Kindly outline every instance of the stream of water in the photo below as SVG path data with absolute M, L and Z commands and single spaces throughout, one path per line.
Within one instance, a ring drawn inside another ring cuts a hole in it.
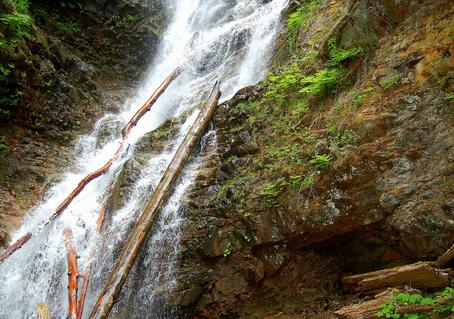
M 222 100 L 226 100 L 242 87 L 253 84 L 264 77 L 279 27 L 282 13 L 289 0 L 176 0 L 163 2 L 173 16 L 163 35 L 158 52 L 139 90 L 123 105 L 119 114 L 108 114 L 98 121 L 92 133 L 81 137 L 76 147 L 77 165 L 68 169 L 61 181 L 52 187 L 39 205 L 31 210 L 22 227 L 13 236 L 13 241 L 29 231 L 35 233 L 31 241 L 0 265 L 0 318 L 36 318 L 36 304 L 47 303 L 53 318 L 67 318 L 67 268 L 63 232 L 69 226 L 74 234 L 74 240 L 79 256 L 79 268 L 82 273 L 89 263 L 93 242 L 103 242 L 94 257 L 95 268 L 89 290 L 84 318 L 87 318 L 105 278 L 112 267 L 117 253 L 144 206 L 179 144 L 195 118 L 196 112 L 191 110 L 205 100 L 215 80 L 221 80 Z M 179 200 L 193 180 L 198 164 L 198 157 L 194 155 L 184 170 L 179 182 L 159 218 L 124 288 L 121 299 L 111 314 L 111 318 L 178 318 L 178 311 L 165 306 L 165 297 L 175 284 L 173 274 L 178 264 L 179 240 L 184 223 L 184 210 Z M 147 133 L 159 127 L 167 119 L 189 111 L 190 115 L 186 117 L 173 140 L 166 145 L 163 151 L 149 160 L 127 197 L 125 204 L 119 209 L 109 212 L 110 222 L 103 231 L 101 240 L 97 238 L 96 225 L 101 205 L 119 174 L 124 163 L 135 155 L 135 147 Z M 85 175 L 102 166 L 115 152 L 121 139 L 118 128 L 123 125 L 171 71 L 184 63 L 184 71 L 131 132 L 128 151 L 114 163 L 107 173 L 90 183 L 57 220 L 46 226 L 40 226 Z M 206 143 L 214 143 L 215 132 L 211 131 L 203 138 Z

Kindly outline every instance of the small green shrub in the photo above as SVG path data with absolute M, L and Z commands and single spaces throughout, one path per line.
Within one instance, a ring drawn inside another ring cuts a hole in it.
M 27 14 L 16 12 L 12 14 L 5 14 L 0 16 L 0 22 L 6 25 L 8 31 L 12 36 L 16 38 L 20 38 L 29 37 L 32 25 L 32 21 L 31 17 Z
M 454 93 L 447 93 L 446 92 L 445 97 L 444 99 L 449 102 L 454 102 Z
M 290 14 L 290 15 L 287 21 L 287 25 L 290 35 L 291 38 L 295 38 L 300 29 L 303 24 L 308 18 L 315 10 L 317 8 L 318 2 L 318 1 L 313 0 L 301 5 L 294 13 Z
M 311 165 L 318 169 L 326 169 L 326 168 L 330 167 L 332 159 L 331 158 L 329 155 L 316 155 L 310 162 Z
M 231 243 L 228 243 L 227 247 L 224 249 L 223 256 L 226 257 L 227 257 L 232 254 Z
M 0 151 L 2 151 L 6 149 L 7 147 L 5 143 L 5 136 L 1 135 L 0 136 Z
M 353 48 L 348 50 L 338 48 L 336 43 L 334 40 L 330 40 L 328 44 L 329 50 L 329 60 L 327 64 L 329 67 L 333 67 L 340 66 L 346 62 L 353 59 L 363 55 L 364 53 L 364 49 L 360 47 Z
M 400 80 L 400 75 L 398 74 L 391 74 L 393 75 L 388 75 L 382 78 L 379 82 L 380 86 L 386 90 L 388 90 L 392 88 L 398 84 Z
M 0 63 L 0 81 L 5 81 L 7 78 L 11 73 L 15 66 L 14 64 L 6 64 Z
M 118 36 L 123 30 L 130 27 L 133 23 L 137 21 L 137 17 L 133 15 L 127 15 L 122 17 L 117 15 L 112 15 L 109 19 L 107 23 L 109 30 L 113 32 L 114 34 Z
M 309 188 L 314 186 L 316 181 L 316 173 L 314 172 L 312 172 L 305 176 L 305 177 L 302 183 L 302 187 L 305 188 Z
M 290 176 L 289 180 L 289 184 L 292 189 L 298 189 L 302 186 L 303 180 L 302 176 L 300 175 L 296 175 L 298 176 Z
M 29 1 L 27 0 L 15 0 L 13 1 L 15 9 L 15 10 L 20 13 L 28 13 L 29 7 Z
M 70 36 L 73 36 L 81 31 L 80 30 L 79 24 L 73 21 L 58 21 L 56 24 L 58 29 L 60 32 Z
M 284 101 L 288 93 L 293 87 L 297 87 L 300 82 L 302 78 L 302 74 L 300 69 L 296 63 L 292 64 L 286 69 L 275 75 L 270 75 L 267 79 L 267 91 L 264 96 L 274 99 L 280 100 L 281 102 Z
M 433 318 L 434 313 L 450 319 L 454 312 L 454 289 L 451 287 L 447 287 L 442 291 L 426 297 L 416 293 L 411 294 L 409 293 L 400 293 L 392 298 L 386 303 L 381 305 L 381 309 L 377 314 L 377 318 L 407 319 L 426 319 Z M 423 313 L 408 313 L 402 314 L 396 313 L 396 308 L 400 305 L 434 305 L 433 310 Z
M 318 71 L 313 75 L 306 76 L 302 78 L 300 82 L 303 87 L 300 91 L 301 93 L 305 93 L 316 96 L 320 98 L 332 93 L 333 93 L 337 90 L 338 80 L 345 72 L 343 69 L 324 69 Z
M 286 185 L 285 179 L 281 177 L 277 181 L 273 182 L 268 182 L 263 185 L 263 191 L 261 195 L 265 197 L 266 204 L 271 207 L 275 207 L 278 206 L 277 198 L 282 191 L 283 189 Z

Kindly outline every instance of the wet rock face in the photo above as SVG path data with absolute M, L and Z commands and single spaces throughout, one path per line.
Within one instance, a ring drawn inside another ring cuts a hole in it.
M 343 124 L 360 136 L 359 146 L 341 149 L 337 158 L 329 169 L 318 173 L 316 186 L 308 193 L 289 190 L 277 197 L 278 205 L 271 207 L 265 203 L 259 193 L 267 179 L 252 169 L 254 181 L 248 181 L 244 168 L 261 154 L 266 146 L 259 133 L 267 128 L 255 127 L 255 132 L 245 129 L 246 118 L 237 105 L 244 102 L 261 100 L 263 92 L 260 86 L 243 89 L 231 100 L 220 106 L 216 119 L 218 146 L 203 153 L 203 164 L 187 199 L 187 226 L 183 236 L 182 259 L 175 296 L 170 302 L 179 305 L 195 318 L 263 318 L 267 315 L 282 313 L 283 318 L 309 317 L 308 304 L 338 293 L 338 280 L 343 274 L 362 272 L 414 260 L 428 260 L 436 258 L 454 241 L 453 178 L 454 117 L 444 93 L 452 90 L 453 71 L 450 66 L 452 41 L 448 35 L 453 32 L 453 6 L 447 2 L 428 1 L 417 9 L 411 1 L 376 1 L 368 6 L 364 2 L 339 34 L 339 43 L 366 46 L 371 53 L 370 59 L 359 73 L 356 86 L 332 100 L 321 102 L 313 123 L 338 102 L 359 88 L 373 87 L 372 93 Z M 323 7 L 320 17 L 301 36 L 302 47 L 310 46 L 309 42 L 323 37 L 322 21 L 343 7 L 339 1 Z M 324 130 L 313 124 L 312 135 L 320 139 L 315 148 L 323 154 L 330 147 Z M 392 17 L 392 23 L 380 23 L 370 18 L 368 9 L 383 17 Z M 365 38 L 361 38 L 358 30 L 362 30 Z M 310 293 L 314 288 L 319 295 Z M 440 75 L 437 81 L 429 80 Z

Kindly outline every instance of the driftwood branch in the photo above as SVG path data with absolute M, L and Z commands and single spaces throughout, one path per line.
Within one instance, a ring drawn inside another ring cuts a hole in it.
M 147 235 L 151 229 L 153 223 L 163 205 L 172 191 L 175 182 L 196 145 L 206 128 L 215 111 L 220 96 L 219 83 L 216 83 L 210 96 L 200 113 L 173 157 L 160 181 L 148 202 L 140 218 L 125 244 L 107 280 L 91 313 L 89 318 L 96 319 L 107 318 L 113 306 L 117 300 L 141 247 L 143 244 Z
M 415 288 L 435 288 L 444 287 L 449 284 L 449 276 L 447 272 L 434 267 L 431 262 L 418 262 L 413 264 L 396 267 L 353 276 L 346 277 L 342 280 L 345 290 L 352 292 L 374 292 L 389 287 L 401 287 L 406 285 Z
M 67 251 L 68 275 L 68 292 L 69 296 L 68 307 L 69 319 L 77 319 L 78 311 L 77 297 L 78 281 L 79 275 L 77 263 L 77 258 L 78 258 L 75 247 L 73 241 L 73 237 L 72 232 L 69 228 L 65 229 L 64 237 L 65 244 Z
M 110 160 L 99 169 L 91 173 L 81 180 L 77 186 L 63 201 L 56 209 L 56 210 L 49 220 L 44 223 L 44 225 L 48 224 L 62 214 L 63 212 L 80 192 L 84 189 L 87 184 L 98 177 L 106 173 L 113 163 L 121 154 L 125 148 L 126 141 L 131 130 L 143 116 L 146 112 L 150 110 L 157 100 L 164 92 L 172 82 L 181 72 L 181 68 L 177 68 L 169 75 L 147 101 L 133 116 L 123 129 L 122 134 L 123 141 L 116 152 Z M 32 238 L 32 233 L 27 233 L 6 250 L 3 254 L 0 255 L 0 264 L 19 249 Z

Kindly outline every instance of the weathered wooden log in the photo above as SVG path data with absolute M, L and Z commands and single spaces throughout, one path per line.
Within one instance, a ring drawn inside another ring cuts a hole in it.
M 73 241 L 73 237 L 72 232 L 68 227 L 64 233 L 64 238 L 65 244 L 67 251 L 68 275 L 68 313 L 70 319 L 77 319 L 78 311 L 77 295 L 78 285 L 79 271 L 78 273 L 77 258 L 78 258 L 75 247 Z
M 93 259 L 97 245 L 96 241 L 95 244 L 92 245 L 89 258 L 88 266 L 86 271 L 82 278 L 83 278 L 83 283 L 81 291 L 79 298 L 78 307 L 78 313 L 77 318 L 80 319 L 82 318 L 89 284 L 92 272 L 93 263 Z M 98 219 L 96 230 L 99 236 L 105 218 L 106 208 L 106 202 L 103 203 Z
M 71 193 L 57 208 L 55 214 L 51 218 L 51 220 L 55 219 L 59 215 L 67 208 L 72 201 L 86 186 L 90 182 L 100 176 L 106 173 L 108 169 L 112 166 L 113 162 L 120 156 L 124 149 L 124 145 L 121 144 L 111 159 L 105 163 L 102 167 L 95 171 L 91 173 L 81 180 L 78 185 Z
M 151 197 L 148 201 L 146 206 L 135 227 L 126 242 L 109 275 L 89 318 L 94 319 L 107 318 L 120 293 L 143 243 L 152 226 L 153 222 L 172 191 L 174 184 L 196 145 L 206 128 L 216 109 L 220 95 L 219 83 L 216 83 L 208 99 L 200 113 L 173 157 Z
M 454 243 L 448 250 L 435 261 L 435 264 L 440 267 L 443 267 L 451 261 L 454 257 Z
M 148 112 L 154 104 L 167 88 L 173 81 L 181 72 L 181 68 L 179 66 L 169 75 L 144 104 L 133 116 L 123 129 L 122 132 L 123 139 L 126 139 L 128 137 L 131 130 L 137 123 L 140 119 L 140 118 L 144 116 L 146 112 Z
M 377 295 L 376 294 L 375 299 L 357 304 L 352 305 L 344 307 L 334 312 L 337 318 L 346 319 L 377 319 L 377 314 L 381 309 L 381 305 L 387 302 L 392 297 L 398 293 L 391 289 L 389 289 Z
M 124 150 L 124 146 L 127 138 L 131 130 L 143 116 L 153 105 L 164 92 L 175 78 L 181 73 L 181 68 L 178 67 L 169 75 L 152 95 L 149 99 L 133 116 L 123 129 L 122 132 L 123 141 L 114 155 L 110 160 L 99 169 L 91 173 L 81 180 L 77 186 L 63 201 L 56 209 L 53 215 L 43 224 L 46 225 L 58 217 L 69 205 L 73 200 L 85 187 L 89 183 L 93 180 L 102 175 L 111 167 L 113 163 L 120 155 Z M 6 250 L 3 254 L 0 255 L 0 263 L 1 263 L 31 239 L 32 235 L 31 233 L 27 233 Z
M 36 308 L 37 308 L 38 315 L 38 319 L 51 319 L 50 313 L 48 308 L 46 304 L 37 304 Z
M 7 249 L 0 257 L 0 264 L 15 252 L 19 249 L 32 237 L 32 233 L 28 232 Z
M 449 275 L 445 270 L 441 270 L 433 266 L 433 263 L 429 262 L 417 262 L 417 263 L 381 270 L 363 274 L 345 277 L 342 281 L 344 285 L 345 290 L 352 292 L 372 292 L 389 287 L 401 287 L 407 285 L 414 288 L 438 288 L 447 286 L 449 283 Z

